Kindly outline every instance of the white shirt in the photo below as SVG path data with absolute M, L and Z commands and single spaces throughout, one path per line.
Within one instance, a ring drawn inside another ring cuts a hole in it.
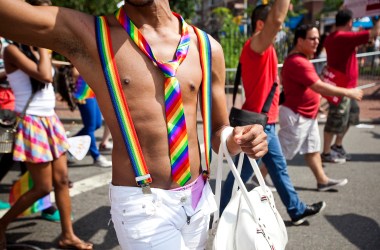
M 7 79 L 9 82 L 15 96 L 15 111 L 21 113 L 23 110 L 32 92 L 32 88 L 29 76 L 21 70 L 19 69 L 7 75 Z M 55 94 L 54 89 L 51 83 L 47 84 L 46 83 L 46 87 L 36 93 L 27 110 L 26 114 L 46 117 L 47 116 L 51 116 L 55 114 L 54 107 L 55 109 Z

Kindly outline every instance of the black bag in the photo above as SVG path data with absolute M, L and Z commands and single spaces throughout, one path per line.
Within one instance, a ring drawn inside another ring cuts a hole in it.
M 16 124 L 17 116 L 15 112 L 11 110 L 4 109 L 0 109 L 0 154 L 5 153 L 11 153 L 13 149 L 14 137 L 14 133 L 16 132 L 15 128 Z
M 271 105 L 274 94 L 278 84 L 274 82 L 270 92 L 266 100 L 261 113 L 258 113 L 250 111 L 235 108 L 234 105 L 239 85 L 241 81 L 241 63 L 239 63 L 237 69 L 234 85 L 233 96 L 233 104 L 230 113 L 229 117 L 230 125 L 234 127 L 237 126 L 242 126 L 254 124 L 260 124 L 265 127 L 268 119 L 267 114 Z
M 230 125 L 234 127 L 237 126 L 242 126 L 254 124 L 260 124 L 264 127 L 266 126 L 267 120 L 268 119 L 266 114 L 263 114 L 249 111 L 235 108 L 236 107 L 232 107 L 230 111 L 229 119 L 230 121 Z

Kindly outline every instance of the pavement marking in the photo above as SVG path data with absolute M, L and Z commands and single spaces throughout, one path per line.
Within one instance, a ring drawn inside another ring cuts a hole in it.
M 70 193 L 70 197 L 73 197 L 78 195 L 109 184 L 111 180 L 112 176 L 112 173 L 113 172 L 109 171 L 104 173 L 84 179 L 73 183 L 73 187 L 69 189 Z M 50 194 L 51 202 L 54 203 L 55 201 L 54 193 L 52 191 Z M 0 217 L 1 217 L 9 210 L 7 209 L 5 210 L 0 210 Z
M 92 190 L 109 184 L 111 180 L 112 176 L 112 173 L 113 172 L 109 171 L 104 173 L 84 179 L 73 183 L 73 188 L 70 188 L 70 197 L 73 197 Z M 55 204 L 55 197 L 53 192 L 50 193 L 51 202 Z M 2 217 L 8 210 L 6 209 L 4 210 L 0 210 L 0 217 Z M 200 147 L 201 153 L 204 153 L 204 145 L 200 143 Z
M 86 192 L 90 191 L 99 187 L 101 187 L 110 183 L 112 177 L 112 173 L 113 172 L 109 171 L 108 172 L 87 178 L 73 183 L 73 188 L 69 189 L 70 193 L 70 197 L 73 197 Z M 55 201 L 55 197 L 53 192 L 50 193 L 51 202 L 54 203 Z

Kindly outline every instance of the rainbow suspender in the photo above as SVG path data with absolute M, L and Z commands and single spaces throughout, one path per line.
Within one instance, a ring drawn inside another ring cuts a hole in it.
M 98 51 L 104 74 L 107 86 L 122 135 L 136 178 L 137 185 L 144 187 L 149 185 L 152 181 L 138 139 L 130 114 L 124 93 L 123 94 L 122 86 L 114 58 L 112 46 L 112 42 L 108 25 L 105 16 L 95 17 L 96 36 Z M 207 170 L 203 171 L 206 177 L 210 171 L 211 153 L 211 65 L 211 48 L 208 36 L 205 32 L 194 27 L 195 32 L 198 38 L 201 62 L 202 70 L 203 74 L 201 90 L 201 111 L 203 118 L 204 141 L 205 153 L 205 158 Z

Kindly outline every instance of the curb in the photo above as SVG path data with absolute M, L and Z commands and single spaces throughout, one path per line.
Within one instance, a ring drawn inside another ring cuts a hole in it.
M 65 125 L 72 124 L 82 124 L 82 120 L 79 118 L 60 118 L 61 122 Z M 361 119 L 359 122 L 359 124 L 369 124 L 376 125 L 380 124 L 380 118 L 376 118 L 378 119 Z M 318 122 L 318 124 L 324 124 L 326 123 L 326 119 L 319 119 Z M 203 124 L 202 120 L 197 120 L 197 124 Z M 275 124 L 279 124 L 278 122 Z

